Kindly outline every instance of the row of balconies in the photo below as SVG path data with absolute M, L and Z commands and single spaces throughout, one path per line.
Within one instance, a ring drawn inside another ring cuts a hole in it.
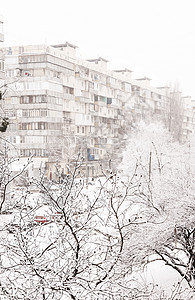
M 91 98 L 80 96 L 75 96 L 75 101 L 86 103 L 93 103 L 93 100 Z

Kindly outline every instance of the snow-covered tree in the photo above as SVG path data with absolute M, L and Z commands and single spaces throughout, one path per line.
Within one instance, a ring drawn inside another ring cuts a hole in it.
M 182 101 L 182 95 L 180 91 L 179 90 L 178 84 L 175 84 L 174 86 L 167 89 L 165 104 L 164 111 L 164 115 L 163 117 L 165 125 L 168 130 L 177 141 L 182 142 L 182 136 L 183 132 L 182 130 L 184 115 L 184 107 Z
M 29 184 L 26 191 L 21 194 L 20 199 L 13 208 L 13 212 L 10 216 L 10 220 L 1 227 L 1 246 L 0 250 L 1 258 L 0 270 L 1 274 L 0 285 L 1 294 L 7 299 L 64 299 L 116 299 L 120 297 L 132 299 L 142 290 L 133 288 L 131 284 L 132 280 L 129 276 L 132 268 L 132 260 L 126 263 L 124 249 L 129 241 L 128 235 L 134 231 L 139 222 L 139 213 L 131 210 L 134 204 L 139 183 L 134 169 L 128 183 L 123 181 L 111 170 L 103 171 L 104 176 L 93 185 L 85 186 L 85 180 L 80 171 L 81 162 L 77 161 L 73 170 L 69 169 L 69 175 L 57 176 L 58 181 L 50 181 L 41 173 L 39 179 L 32 179 L 32 188 Z
M 12 188 L 12 184 L 21 178 L 24 172 L 28 167 L 30 163 L 31 159 L 29 158 L 24 165 L 23 164 L 18 172 L 14 171 L 14 165 L 20 163 L 20 159 L 17 157 L 12 157 L 10 154 L 11 147 L 14 147 L 5 139 L 7 138 L 0 137 L 0 213 L 7 213 L 7 210 L 9 210 L 10 195 L 12 191 L 11 186 Z
M 156 294 L 155 286 L 141 286 L 141 283 L 134 282 L 133 275 L 140 270 L 141 266 L 160 259 L 173 268 L 193 287 L 194 271 L 193 267 L 194 259 L 193 239 L 194 235 L 194 209 L 192 168 L 189 162 L 191 148 L 174 142 L 168 132 L 159 124 L 148 125 L 141 123 L 139 127 L 131 137 L 118 173 L 114 173 L 111 169 L 102 170 L 102 177 L 86 185 L 85 175 L 81 172 L 82 159 L 78 158 L 75 162 L 74 168 L 69 167 L 69 174 L 62 174 L 56 169 L 55 181 L 48 180 L 43 171 L 38 178 L 32 178 L 20 192 L 15 189 L 15 196 L 9 206 L 10 215 L 1 215 L 0 232 L 0 254 L 1 258 L 0 271 L 0 294 L 3 299 L 74 299 L 78 300 L 91 299 L 156 299 L 161 297 L 160 292 Z
M 166 265 L 170 266 L 181 275 L 181 279 L 185 279 L 191 288 L 195 288 L 194 280 L 195 278 L 195 241 L 194 193 L 195 189 L 194 180 L 194 171 L 191 159 L 191 151 L 194 151 L 188 144 L 182 145 L 173 141 L 172 137 L 168 132 L 160 123 L 147 125 L 142 122 L 134 135 L 130 138 L 121 167 L 124 175 L 129 176 L 130 170 L 137 164 L 137 175 L 140 179 L 139 190 L 137 194 L 137 204 L 139 207 L 143 200 L 148 201 L 148 205 L 154 209 L 155 213 L 149 215 L 151 219 L 143 217 L 143 225 L 140 225 L 134 233 L 134 243 L 130 242 L 128 249 L 128 254 L 130 258 L 133 251 L 136 251 L 135 263 L 147 263 L 158 260 L 163 260 Z
M 0 83 L 0 132 L 6 132 L 7 128 L 9 124 L 9 119 L 5 116 L 4 107 L 4 97 L 6 93 L 7 89 L 7 85 L 4 83 Z

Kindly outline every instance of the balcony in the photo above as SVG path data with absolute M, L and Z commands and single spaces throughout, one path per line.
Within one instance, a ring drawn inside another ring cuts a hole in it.
M 69 124 L 71 124 L 73 120 L 72 119 L 67 117 L 63 117 L 63 119 L 64 123 Z
M 75 72 L 75 76 L 76 78 L 80 78 L 83 79 L 88 80 L 89 76 L 89 74 L 81 72 Z
M 63 93 L 63 98 L 67 100 L 74 100 L 74 97 L 76 97 L 72 94 L 67 93 Z
M 75 101 L 86 103 L 92 103 L 93 102 L 90 98 L 79 96 L 75 96 Z
M 87 92 L 89 91 L 82 90 L 81 92 L 81 96 L 85 98 L 90 98 L 91 97 L 91 93 Z
M 97 94 L 98 92 L 98 88 L 93 87 L 95 88 L 89 87 L 89 91 L 90 93 L 94 93 Z

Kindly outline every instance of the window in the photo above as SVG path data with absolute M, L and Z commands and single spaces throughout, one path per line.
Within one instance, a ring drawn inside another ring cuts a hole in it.
M 83 126 L 82 128 L 82 132 L 84 135 L 85 131 L 85 128 Z
M 29 96 L 29 103 L 33 103 L 33 96 Z
M 19 54 L 22 54 L 24 51 L 24 47 L 19 47 Z
M 20 150 L 20 154 L 21 156 L 25 156 L 28 157 L 32 155 L 33 156 L 39 157 L 42 156 L 40 157 L 46 156 L 46 150 L 44 149 L 40 149 L 36 148 L 38 149 L 22 149 Z
M 47 110 L 41 110 L 41 115 L 40 113 L 41 117 L 46 117 L 47 115 Z
M 77 126 L 77 133 L 79 133 L 79 126 Z
M 31 96 L 21 96 L 20 99 L 20 104 L 26 104 L 41 103 L 45 103 L 47 102 L 47 98 L 46 95 L 39 95 L 35 96 L 29 95 Z
M 39 102 L 43 103 L 48 102 L 46 100 L 46 96 L 44 95 L 41 96 L 41 101 Z
M 46 127 L 48 127 L 46 122 L 33 122 L 31 123 L 20 123 L 19 126 L 19 130 L 44 130 L 48 128 Z
M 112 98 L 107 98 L 107 104 L 111 104 L 112 102 Z
M 94 101 L 98 101 L 98 95 L 94 95 Z
M 20 143 L 25 143 L 25 136 L 20 136 Z

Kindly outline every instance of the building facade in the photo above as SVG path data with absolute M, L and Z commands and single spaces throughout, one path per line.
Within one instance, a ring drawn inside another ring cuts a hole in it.
M 3 50 L 0 46 L 0 80 L 4 79 L 4 57 Z M 3 19 L 1 15 L 0 18 L 0 42 L 1 44 L 4 40 L 3 27 Z
M 103 58 L 85 60 L 79 59 L 76 55 L 76 46 L 68 43 L 50 46 L 44 45 L 12 47 L 4 48 L 6 71 L 6 82 L 10 85 L 7 94 L 5 108 L 10 121 L 9 129 L 6 134 L 9 140 L 15 147 L 19 156 L 24 160 L 29 157 L 33 156 L 30 173 L 39 173 L 40 166 L 45 169 L 50 179 L 54 178 L 56 161 L 60 165 L 62 172 L 67 173 L 66 165 L 74 162 L 79 151 L 84 157 L 83 166 L 87 175 L 94 176 L 100 173 L 100 164 L 107 163 L 117 152 L 121 147 L 124 136 L 127 132 L 128 126 L 136 120 L 149 117 L 155 114 L 164 114 L 168 95 L 166 88 L 155 88 L 150 85 L 150 79 L 145 77 L 136 80 L 132 78 L 132 71 L 127 69 L 112 71 L 107 68 L 108 61 Z

